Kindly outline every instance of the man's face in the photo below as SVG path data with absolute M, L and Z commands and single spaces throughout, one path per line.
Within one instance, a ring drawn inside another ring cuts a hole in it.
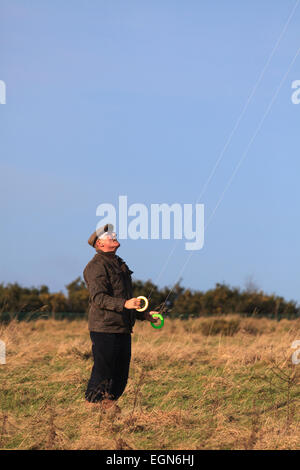
M 95 247 L 105 252 L 116 252 L 120 245 L 118 241 L 115 233 L 111 234 L 108 234 L 103 238 L 97 240 L 96 243 Z

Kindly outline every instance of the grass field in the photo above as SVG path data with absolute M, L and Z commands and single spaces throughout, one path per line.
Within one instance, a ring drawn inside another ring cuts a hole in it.
M 12 322 L 6 326 L 0 324 L 0 337 L 7 345 L 6 364 L 0 366 L 0 449 L 7 449 L 220 449 L 300 449 L 300 365 L 293 364 L 291 343 L 300 337 L 300 319 L 279 321 L 231 316 L 234 329 L 220 327 L 219 333 L 211 319 L 177 320 L 166 320 L 163 329 L 154 330 L 148 322 L 136 322 L 133 337 L 133 352 L 127 389 L 118 402 L 122 413 L 96 411 L 85 409 L 84 392 L 92 365 L 90 341 L 86 321 L 80 320 L 69 321 L 41 320 L 29 322 Z

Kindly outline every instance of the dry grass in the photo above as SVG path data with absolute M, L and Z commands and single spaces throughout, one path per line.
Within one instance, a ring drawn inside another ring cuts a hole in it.
M 90 341 L 86 321 L 67 321 L 41 320 L 25 323 L 12 321 L 8 326 L 0 326 L 0 338 L 6 342 L 7 364 L 0 366 L 0 448 L 9 449 L 246 449 L 298 449 L 300 444 L 300 390 L 300 365 L 294 365 L 291 360 L 291 343 L 300 337 L 300 320 L 278 322 L 266 319 L 232 317 L 225 317 L 239 325 L 230 335 L 220 332 L 207 333 L 206 319 L 181 320 L 167 320 L 162 330 L 154 330 L 149 323 L 137 323 L 133 336 L 133 354 L 128 384 L 124 394 L 119 400 L 120 414 L 110 411 L 106 414 L 86 409 L 84 405 L 84 392 L 92 365 Z

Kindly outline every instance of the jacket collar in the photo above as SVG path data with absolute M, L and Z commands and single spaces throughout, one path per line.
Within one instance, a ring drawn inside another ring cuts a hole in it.
M 113 258 L 117 256 L 116 255 L 115 252 L 105 252 L 101 250 L 97 249 L 99 250 L 96 250 L 97 254 L 100 254 L 109 258 Z

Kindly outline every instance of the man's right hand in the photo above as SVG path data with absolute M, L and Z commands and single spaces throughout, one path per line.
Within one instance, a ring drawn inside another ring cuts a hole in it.
M 141 307 L 141 299 L 135 298 L 131 298 L 125 302 L 124 307 L 127 309 L 137 309 Z

